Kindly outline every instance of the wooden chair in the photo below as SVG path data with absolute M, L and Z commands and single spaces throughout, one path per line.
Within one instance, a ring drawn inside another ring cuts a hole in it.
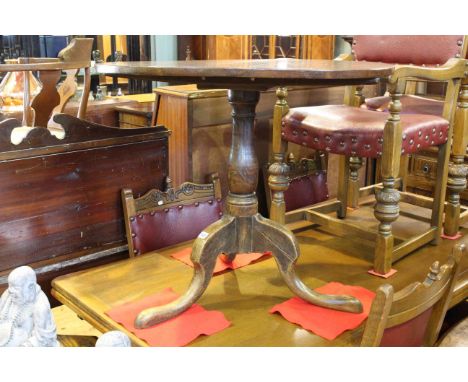
M 465 57 L 467 47 L 462 36 L 361 36 L 355 40 L 353 54 L 338 59 L 390 62 L 398 63 L 388 81 L 388 88 L 391 99 L 389 114 L 358 108 L 362 97 L 356 86 L 348 86 L 345 93 L 345 105 L 332 105 L 289 109 L 286 100 L 287 91 L 280 89 L 277 93 L 278 98 L 274 113 L 273 149 L 276 161 L 270 168 L 270 187 L 273 191 L 271 218 L 283 224 L 285 219 L 284 192 L 288 186 L 284 156 L 288 141 L 314 149 L 341 155 L 339 171 L 338 199 L 300 212 L 309 221 L 335 229 L 348 232 L 375 243 L 374 262 L 374 272 L 386 275 L 391 269 L 392 263 L 429 242 L 436 244 L 440 242 L 450 149 L 448 139 L 452 136 L 456 99 L 465 70 L 466 60 L 457 57 Z M 438 147 L 438 162 L 437 183 L 433 202 L 421 196 L 397 190 L 401 155 L 414 153 L 429 147 Z M 407 79 L 444 81 L 448 83 L 442 117 L 423 114 L 403 114 L 400 101 Z M 395 244 L 391 224 L 399 217 L 399 201 L 432 209 L 429 230 Z M 348 207 L 358 208 L 360 197 L 374 194 L 377 202 L 373 212 L 379 223 L 377 233 L 345 220 Z M 381 158 L 382 183 L 361 189 L 356 179 L 363 158 Z M 326 213 L 336 211 L 338 219 L 331 217 Z
M 287 159 L 287 163 L 289 167 L 288 175 L 289 185 L 288 189 L 284 192 L 285 206 L 286 212 L 302 208 L 327 200 L 329 196 L 327 182 L 327 164 L 325 153 L 316 152 L 315 158 L 301 158 L 298 162 L 295 158 L 293 153 L 289 153 Z M 267 163 L 263 169 L 263 175 L 266 194 L 267 205 L 268 211 L 270 211 L 271 201 L 271 191 L 268 185 L 268 169 L 271 163 Z
M 460 194 L 467 188 L 467 181 L 468 169 L 464 162 L 464 158 L 468 144 L 468 75 L 462 81 L 458 100 L 457 109 L 455 115 L 451 148 L 451 155 L 449 168 L 447 189 L 448 195 L 445 211 L 444 230 L 445 235 L 454 237 L 457 233 L 460 225 L 468 221 L 468 206 L 464 206 L 460 204 Z M 428 114 L 440 116 L 443 114 L 444 102 L 430 98 L 406 94 L 401 97 L 402 112 L 406 113 L 421 114 Z M 380 111 L 387 111 L 390 101 L 390 96 L 382 96 L 365 99 L 361 107 L 371 110 Z M 408 160 L 404 160 L 401 165 L 400 176 L 403 181 L 403 191 L 405 187 L 404 181 L 408 168 Z
M 416 282 L 395 293 L 391 285 L 385 284 L 378 288 L 364 331 L 361 346 L 433 346 L 436 342 L 445 316 L 458 274 L 460 262 L 465 250 L 465 245 L 457 245 L 446 264 L 439 267 L 439 262 L 435 262 L 431 267 L 426 279 L 422 282 Z
M 211 178 L 212 184 L 198 184 L 187 182 L 183 183 L 178 189 L 173 188 L 169 176 L 166 180 L 167 187 L 165 192 L 156 189 L 152 189 L 139 198 L 134 197 L 131 189 L 123 189 L 121 193 L 123 205 L 126 231 L 130 257 L 134 257 L 160 248 L 196 238 L 204 228 L 220 218 L 223 214 L 223 204 L 221 198 L 221 187 L 218 174 L 213 174 Z
M 59 53 L 57 58 L 18 58 L 16 63 L 5 64 L 0 67 L 0 71 L 22 71 L 26 74 L 32 71 L 37 71 L 42 86 L 41 90 L 32 100 L 30 92 L 30 80 L 29 75 L 24 75 L 23 119 L 21 128 L 16 129 L 12 142 L 19 144 L 32 128 L 37 127 L 49 128 L 52 134 L 61 140 L 64 136 L 63 129 L 52 120 L 57 113 L 62 113 L 67 103 L 76 92 L 77 86 L 75 77 L 80 70 L 84 68 L 84 87 L 79 106 L 77 117 L 81 119 L 85 118 L 90 88 L 90 72 L 91 60 L 90 62 L 93 38 L 75 38 Z M 57 88 L 57 82 L 61 79 L 62 70 L 67 75 Z

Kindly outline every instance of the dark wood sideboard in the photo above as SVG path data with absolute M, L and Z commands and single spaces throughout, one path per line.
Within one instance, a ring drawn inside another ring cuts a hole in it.
M 130 187 L 138 196 L 153 187 L 161 188 L 168 173 L 168 132 L 165 128 L 129 129 L 108 128 L 61 114 L 54 118 L 64 126 L 66 135 L 62 141 L 54 137 L 44 128 L 36 128 L 17 146 L 10 143 L 10 135 L 13 128 L 22 125 L 19 121 L 11 119 L 0 122 L 0 207 L 0 291 L 5 288 L 8 274 L 13 268 L 23 265 L 30 265 L 35 269 L 40 283 L 48 294 L 51 280 L 56 276 L 110 261 L 127 256 L 125 232 L 120 194 L 121 188 Z

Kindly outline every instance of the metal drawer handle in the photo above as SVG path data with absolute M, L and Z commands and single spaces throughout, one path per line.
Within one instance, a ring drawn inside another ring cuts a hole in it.
M 423 173 L 428 174 L 430 171 L 430 166 L 427 164 L 425 164 L 422 169 Z

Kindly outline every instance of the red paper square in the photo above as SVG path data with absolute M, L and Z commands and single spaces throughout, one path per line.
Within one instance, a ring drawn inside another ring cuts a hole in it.
M 183 346 L 189 343 L 201 335 L 211 335 L 225 329 L 230 326 L 230 323 L 225 317 L 223 313 L 218 311 L 207 311 L 201 306 L 197 304 L 192 305 L 189 309 L 177 316 L 169 320 L 145 329 L 139 329 L 135 328 L 134 323 L 135 319 L 140 312 L 147 308 L 164 305 L 175 300 L 179 295 L 169 288 L 161 292 L 144 298 L 134 302 L 124 304 L 109 310 L 106 314 L 141 339 L 145 340 L 150 346 Z
M 221 255 L 217 258 L 213 274 L 217 274 L 224 271 L 228 269 L 237 269 L 245 266 L 265 256 L 271 256 L 271 252 L 265 252 L 263 253 L 241 253 L 237 254 L 236 258 L 231 262 L 225 261 Z M 190 258 L 192 251 L 192 247 L 188 247 L 170 255 L 174 258 L 192 267 L 194 266 Z
M 311 331 L 320 336 L 329 340 L 333 340 L 345 331 L 357 328 L 368 316 L 375 293 L 359 286 L 349 286 L 336 282 L 332 282 L 316 289 L 317 292 L 325 294 L 350 295 L 355 297 L 360 300 L 363 306 L 363 312 L 358 314 L 334 310 L 313 305 L 303 300 L 298 297 L 294 297 L 284 302 L 274 306 L 269 312 L 272 313 L 278 312 L 288 321 L 299 325 L 306 329 Z

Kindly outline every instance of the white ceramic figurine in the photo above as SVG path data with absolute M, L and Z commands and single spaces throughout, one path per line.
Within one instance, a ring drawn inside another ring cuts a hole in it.
M 96 342 L 95 347 L 131 347 L 131 343 L 129 337 L 125 333 L 118 331 L 109 331 L 102 335 Z
M 27 266 L 22 266 L 13 270 L 8 277 L 8 289 L 1 295 L 0 302 L 0 346 L 30 346 L 37 347 L 41 346 L 48 347 L 60 346 L 57 340 L 56 327 L 52 314 L 49 302 L 45 294 L 37 283 L 36 275 L 33 269 Z

